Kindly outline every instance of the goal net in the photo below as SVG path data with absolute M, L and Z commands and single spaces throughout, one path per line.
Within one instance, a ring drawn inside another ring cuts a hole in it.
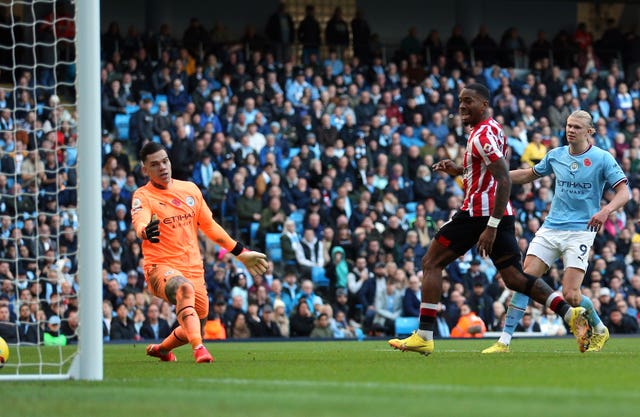
M 102 380 L 101 280 L 101 239 L 99 60 L 99 0 L 42 0 L 0 0 L 0 335 L 9 345 L 10 357 L 0 372 L 0 379 L 57 379 L 76 378 Z

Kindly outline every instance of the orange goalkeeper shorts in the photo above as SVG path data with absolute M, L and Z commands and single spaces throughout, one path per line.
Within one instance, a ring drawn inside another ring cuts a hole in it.
M 173 304 L 175 301 L 169 300 L 165 292 L 167 283 L 174 277 L 185 277 L 193 284 L 195 291 L 195 309 L 200 319 L 206 319 L 209 311 L 209 301 L 204 276 L 190 276 L 172 267 L 165 265 L 153 264 L 145 268 L 145 278 L 148 286 L 151 290 L 152 294 L 165 300 Z

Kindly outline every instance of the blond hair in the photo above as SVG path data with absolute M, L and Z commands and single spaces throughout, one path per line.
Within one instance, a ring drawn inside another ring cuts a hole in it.
M 587 127 L 592 128 L 593 128 L 593 119 L 591 115 L 591 114 L 584 110 L 577 110 L 572 113 L 571 113 L 569 117 L 578 118 L 576 119 L 581 119 L 585 122 Z
M 569 117 L 572 117 L 577 119 L 581 119 L 587 127 L 587 133 L 590 135 L 594 135 L 596 131 L 593 123 L 593 119 L 590 113 L 584 110 L 577 110 L 571 113 Z

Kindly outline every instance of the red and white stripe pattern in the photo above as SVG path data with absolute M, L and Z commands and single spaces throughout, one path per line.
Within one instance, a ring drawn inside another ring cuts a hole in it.
M 424 303 L 424 302 L 420 304 L 420 317 L 426 316 L 429 317 L 436 317 L 437 313 L 438 305 L 433 303 Z
M 469 212 L 471 217 L 492 215 L 497 184 L 487 166 L 495 161 L 504 157 L 507 150 L 507 141 L 500 124 L 490 117 L 474 127 L 469 137 L 463 162 L 464 170 L 463 176 L 465 193 L 465 199 L 461 209 Z M 514 211 L 510 203 L 508 202 L 504 215 L 513 215 Z

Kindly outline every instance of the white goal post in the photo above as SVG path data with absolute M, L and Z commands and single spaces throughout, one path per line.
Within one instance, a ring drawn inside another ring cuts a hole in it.
M 78 239 L 77 252 L 78 342 L 76 351 L 71 352 L 71 348 L 60 348 L 53 354 L 46 355 L 48 348 L 39 343 L 23 346 L 19 343 L 10 345 L 10 359 L 0 371 L 0 383 L 9 380 L 53 380 L 76 379 L 97 381 L 103 379 L 102 294 L 102 250 L 101 246 L 102 230 L 101 160 L 100 45 L 100 0 L 69 0 L 75 11 L 75 56 L 63 58 L 75 62 L 75 101 L 70 104 L 77 112 L 77 221 L 75 227 Z M 12 14 L 10 27 L 0 24 L 3 30 L 15 33 L 22 30 L 26 35 L 19 46 L 13 37 L 14 44 L 9 53 L 13 53 L 13 85 L 17 86 L 16 49 L 21 48 L 31 54 L 29 58 L 33 62 L 19 65 L 33 72 L 32 90 L 50 87 L 55 93 L 58 85 L 55 73 L 57 68 L 56 39 L 51 43 L 36 42 L 36 31 L 39 25 L 52 23 L 36 18 L 25 21 L 15 19 Z M 56 8 L 57 0 L 0 0 L 0 6 L 13 10 L 31 10 L 31 16 L 35 16 L 34 7 L 41 6 Z M 48 62 L 39 63 L 41 47 L 53 49 L 53 66 Z M 38 70 L 43 68 L 52 71 L 54 85 L 43 85 Z M 43 193 L 36 188 L 35 199 L 42 198 Z M 6 71 L 6 63 L 0 62 L 0 70 Z M 36 259 L 42 259 L 43 253 L 36 253 Z M 53 24 L 57 19 L 54 12 Z M 14 263 L 21 262 L 18 257 Z M 18 278 L 14 278 L 17 287 Z M 16 214 L 14 220 L 20 219 Z
M 79 142 L 79 233 L 79 257 L 80 291 L 79 298 L 80 326 L 79 351 L 77 375 L 70 375 L 83 380 L 103 380 L 102 309 L 102 254 L 101 245 L 102 203 L 100 170 L 101 164 L 101 151 L 99 141 L 101 128 L 100 77 L 100 0 L 83 0 L 76 2 L 78 58 L 78 101 L 80 118 L 79 125 L 79 136 L 91 139 Z

